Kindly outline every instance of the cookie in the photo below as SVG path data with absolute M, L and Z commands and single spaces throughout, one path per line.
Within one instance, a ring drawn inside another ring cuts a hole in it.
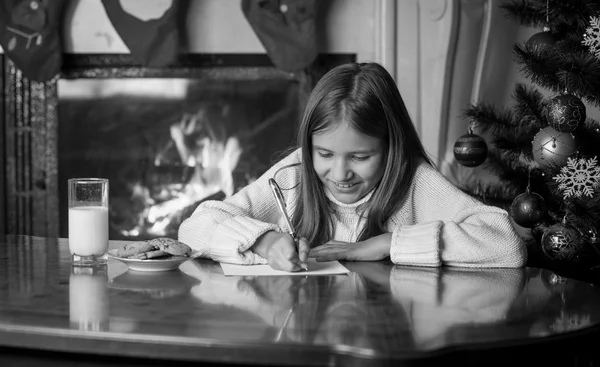
M 140 259 L 142 260 L 156 258 L 168 256 L 170 257 L 171 255 L 163 251 L 159 250 L 154 250 L 146 252 L 145 252 L 128 257 L 131 259 Z
M 192 250 L 189 246 L 182 242 L 169 238 L 162 237 L 154 239 L 148 241 L 148 243 L 154 246 L 158 249 L 172 255 L 177 256 L 190 256 Z
M 151 244 L 147 241 L 137 241 L 139 242 L 129 243 L 123 245 L 117 249 L 117 256 L 121 257 L 126 258 L 143 253 L 150 251 L 156 250 L 157 249 L 154 244 Z

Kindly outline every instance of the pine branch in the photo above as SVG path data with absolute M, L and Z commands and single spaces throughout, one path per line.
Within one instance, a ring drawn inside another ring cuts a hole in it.
M 533 83 L 550 90 L 560 90 L 560 81 L 556 75 L 560 70 L 560 63 L 554 55 L 552 49 L 532 46 L 525 43 L 518 43 L 513 46 L 513 55 L 516 64 L 521 66 L 520 72 Z
M 462 118 L 472 121 L 477 129 L 483 133 L 493 129 L 495 125 L 508 126 L 514 125 L 512 113 L 508 110 L 498 111 L 492 104 L 481 102 L 476 104 L 472 104 L 465 109 L 461 115 Z
M 542 29 L 546 25 L 552 30 L 553 34 L 564 34 L 570 32 L 579 33 L 586 28 L 589 17 L 597 14 L 599 9 L 598 1 L 588 0 L 551 0 L 547 2 L 546 0 L 513 0 L 500 5 L 504 12 L 506 17 L 514 19 L 524 26 Z
M 578 52 L 561 52 L 557 54 L 560 59 L 560 64 L 558 73 L 557 73 L 560 85 L 564 86 L 569 93 L 582 97 L 590 103 L 596 106 L 600 106 L 600 61 L 593 55 L 587 51 L 580 51 Z
M 507 186 L 499 185 L 479 184 L 467 189 L 462 189 L 462 190 L 485 204 L 494 206 L 509 210 L 511 204 L 514 199 L 520 192 L 513 190 L 507 189 Z
M 546 1 L 511 0 L 512 1 L 501 4 L 500 8 L 504 9 L 505 16 L 517 20 L 522 25 L 535 28 L 541 28 L 546 25 Z
M 600 123 L 594 119 L 588 118 L 584 124 L 579 126 L 573 133 L 576 139 L 578 146 L 578 152 L 579 156 L 584 156 L 592 158 L 596 155 L 600 161 Z
M 518 82 L 512 95 L 512 98 L 516 101 L 515 112 L 515 119 L 519 121 L 519 125 L 522 129 L 521 134 L 525 131 L 536 131 L 543 127 L 547 126 L 546 118 L 544 97 L 538 90 L 526 85 Z
M 506 151 L 505 155 L 512 154 L 516 156 L 523 156 L 529 160 L 533 160 L 532 145 L 533 137 L 535 133 L 531 130 L 523 131 L 520 129 L 516 129 L 506 129 L 502 131 L 497 130 L 491 139 L 494 146 L 498 149 Z M 535 132 L 539 131 L 539 128 L 535 130 Z

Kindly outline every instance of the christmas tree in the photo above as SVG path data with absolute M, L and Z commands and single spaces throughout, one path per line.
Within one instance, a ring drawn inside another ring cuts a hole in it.
M 527 242 L 531 257 L 541 256 L 538 263 L 556 265 L 560 267 L 593 270 L 600 266 L 600 123 L 589 117 L 588 109 L 600 107 L 600 1 L 570 0 L 513 1 L 499 5 L 508 17 L 524 26 L 540 29 L 529 40 L 513 45 L 513 58 L 526 82 L 518 82 L 512 95 L 514 105 L 498 108 L 482 100 L 465 108 L 464 116 L 469 122 L 469 132 L 457 140 L 454 147 L 455 157 L 460 164 L 469 167 L 482 165 L 498 180 L 477 180 L 463 189 L 488 204 L 504 207 L 518 225 L 529 230 Z

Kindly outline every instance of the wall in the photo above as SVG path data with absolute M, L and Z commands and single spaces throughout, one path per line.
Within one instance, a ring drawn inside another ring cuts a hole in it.
M 197 53 L 263 53 L 264 49 L 241 10 L 240 0 L 192 0 L 188 9 L 187 24 L 187 34 L 189 41 L 189 51 Z M 321 12 L 319 24 L 324 35 L 320 48 L 322 52 L 357 52 L 362 60 L 374 58 L 373 36 L 374 20 L 373 18 L 377 1 L 351 0 L 320 0 Z M 70 7 L 64 32 L 65 46 L 66 52 L 81 53 L 127 53 L 128 49 L 112 26 L 105 12 L 100 0 L 75 0 Z M 138 0 L 144 7 L 147 0 Z
M 452 70 L 455 55 L 457 28 L 461 20 L 461 7 L 482 7 L 487 0 L 319 0 L 320 7 L 318 22 L 320 37 L 319 50 L 328 53 L 356 53 L 358 61 L 376 61 L 382 63 L 395 78 L 408 109 L 426 148 L 434 161 L 439 162 L 447 146 L 444 127 L 448 120 L 448 95 L 453 72 L 462 78 L 461 70 Z M 189 41 L 188 51 L 196 53 L 264 53 L 265 50 L 241 10 L 240 0 L 191 0 L 187 15 L 185 30 Z M 100 0 L 71 0 L 62 29 L 65 53 L 129 53 L 128 49 L 108 18 Z M 126 0 L 136 3 L 136 8 L 148 13 L 156 12 L 165 0 Z M 478 39 L 473 46 L 476 52 L 467 53 L 465 57 L 474 58 L 479 44 Z M 464 83 L 468 85 L 472 82 L 465 78 Z

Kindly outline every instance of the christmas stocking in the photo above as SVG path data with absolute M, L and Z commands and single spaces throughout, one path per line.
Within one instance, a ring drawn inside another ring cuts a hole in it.
M 101 0 L 112 24 L 130 51 L 134 62 L 149 67 L 161 67 L 168 66 L 176 59 L 179 49 L 178 10 L 182 0 Z
M 25 77 L 33 81 L 44 82 L 51 79 L 59 73 L 62 66 L 62 46 L 60 25 L 67 0 L 1 0 L 0 5 L 0 43 L 6 55 L 22 72 Z
M 304 69 L 311 65 L 318 54 L 316 24 L 316 10 L 318 0 L 242 0 L 241 4 L 243 13 L 265 48 L 273 64 L 282 70 L 292 72 Z

